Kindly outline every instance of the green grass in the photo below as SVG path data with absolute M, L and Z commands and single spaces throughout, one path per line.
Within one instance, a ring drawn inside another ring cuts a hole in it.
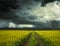
M 31 38 L 29 40 L 28 46 L 38 46 L 38 43 L 34 35 L 36 34 L 32 33 Z

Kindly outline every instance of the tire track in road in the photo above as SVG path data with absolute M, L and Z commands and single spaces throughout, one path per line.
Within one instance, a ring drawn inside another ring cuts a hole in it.
M 42 42 L 42 41 L 39 36 L 36 32 L 34 32 L 34 36 L 38 44 L 38 46 L 45 46 Z M 32 31 L 25 40 L 22 46 L 28 46 L 29 41 L 30 37 L 31 39 Z
M 29 39 L 30 39 L 32 32 L 31 32 L 25 40 L 22 46 L 28 46 Z
M 42 42 L 42 41 L 37 33 L 35 31 L 35 37 L 37 41 L 39 46 L 45 46 Z

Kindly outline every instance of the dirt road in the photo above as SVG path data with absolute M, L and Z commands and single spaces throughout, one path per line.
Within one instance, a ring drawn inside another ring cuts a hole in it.
M 33 36 L 35 37 L 35 38 L 38 44 L 37 46 L 46 46 L 44 45 L 43 45 L 42 41 L 39 36 L 35 31 Z M 23 46 L 29 46 L 29 45 L 28 42 L 29 44 L 29 39 L 33 38 L 31 37 L 33 33 L 30 33 L 26 39 L 25 40 L 23 44 Z M 32 43 L 33 43 L 33 42 L 32 41 Z

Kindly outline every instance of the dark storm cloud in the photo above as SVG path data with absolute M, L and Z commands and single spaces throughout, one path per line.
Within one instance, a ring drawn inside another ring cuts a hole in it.
M 46 4 L 54 1 L 55 0 L 46 0 L 48 1 L 44 0 L 0 0 L 0 27 L 8 27 L 10 25 L 8 25 L 10 21 L 10 20 L 14 23 L 18 25 L 19 24 L 32 24 L 36 26 L 36 28 L 44 29 L 45 28 L 54 28 L 55 26 L 55 29 L 58 25 L 57 26 L 55 21 L 53 21 L 49 23 L 48 22 L 44 23 L 39 21 L 40 22 L 34 22 L 35 18 L 36 19 L 38 18 L 36 17 L 34 12 L 34 14 L 31 14 L 35 11 L 31 12 L 35 7 L 37 7 L 38 2 L 39 4 L 39 8 L 40 6 L 40 2 L 41 4 L 41 6 L 45 6 Z M 28 11 L 31 10 L 30 12 Z M 40 18 L 41 18 L 41 17 L 40 16 Z M 31 21 L 30 22 L 30 20 L 31 20 Z M 37 21 L 38 21 L 38 20 L 37 19 Z M 58 23 L 59 23 L 59 22 L 58 21 Z M 51 24 L 50 25 L 50 23 L 51 23 Z
M 15 15 L 14 11 L 19 8 L 20 10 L 21 6 L 25 5 L 29 3 L 29 0 L 0 0 L 0 18 L 3 19 L 11 19 L 17 17 L 17 15 Z
M 16 5 L 17 1 L 18 0 L 0 0 L 0 11 L 9 11 L 11 9 L 9 8 L 16 9 L 17 7 L 17 3 Z
M 0 28 L 8 27 L 9 25 L 10 20 L 14 20 L 13 19 L 17 18 L 17 17 L 14 12 L 18 7 L 18 3 L 17 5 L 18 1 L 16 0 L 0 0 Z
M 18 5 L 17 4 L 17 0 L 0 0 L 0 18 L 3 19 L 8 19 L 16 17 L 15 15 L 14 17 L 14 13 L 13 10 L 17 9 Z
M 44 0 L 40 1 L 42 0 L 0 0 L 0 18 L 6 19 L 4 18 L 8 19 L 9 18 L 13 18 L 18 17 L 14 14 L 14 10 L 19 9 L 17 8 L 21 8 L 22 5 L 27 5 L 28 4 L 29 6 L 29 2 L 34 1 L 39 1 L 43 4 L 41 5 L 45 5 L 45 4 L 53 1 L 55 0 L 46 0 L 48 1 Z

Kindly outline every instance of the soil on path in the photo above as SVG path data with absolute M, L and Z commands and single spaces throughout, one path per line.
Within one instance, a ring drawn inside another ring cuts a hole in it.
M 34 32 L 34 36 L 38 44 L 38 46 L 45 46 L 42 42 L 42 41 L 39 36 L 36 32 Z M 28 46 L 29 40 L 30 38 L 31 40 L 32 31 L 25 40 L 23 44 L 23 46 Z
M 37 41 L 39 46 L 45 46 L 42 42 L 42 41 L 37 33 L 35 31 L 35 37 Z
M 31 32 L 25 40 L 22 46 L 28 46 L 28 42 L 31 36 L 32 32 Z

